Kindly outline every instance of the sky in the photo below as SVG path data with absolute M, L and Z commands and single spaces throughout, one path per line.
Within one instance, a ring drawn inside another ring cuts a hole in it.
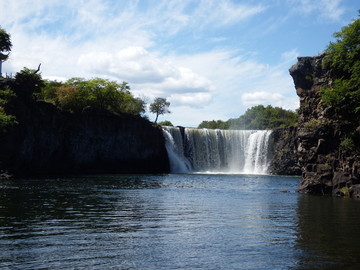
M 260 104 L 276 106 L 291 110 L 297 109 L 299 105 L 292 79 L 287 70 L 296 62 L 298 56 L 315 56 L 322 52 L 333 38 L 333 33 L 357 19 L 360 6 L 358 0 L 151 0 L 0 0 L 0 26 L 10 34 L 13 46 L 9 60 L 3 63 L 3 73 L 14 74 L 24 67 L 36 69 L 41 62 L 41 74 L 44 79 L 63 81 L 73 77 L 89 79 L 97 77 L 128 83 L 134 96 L 144 99 L 149 104 L 157 97 L 163 97 L 170 101 L 170 114 L 159 116 L 159 121 L 170 120 L 175 126 L 196 127 L 203 121 L 222 120 L 239 117 L 249 108 Z M 154 120 L 156 115 L 146 112 L 149 119 Z

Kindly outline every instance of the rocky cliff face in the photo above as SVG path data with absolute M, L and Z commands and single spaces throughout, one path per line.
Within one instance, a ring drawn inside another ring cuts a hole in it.
M 82 114 L 74 114 L 63 112 L 50 104 L 42 102 L 26 102 L 19 100 L 17 104 L 13 105 L 10 113 L 16 116 L 19 124 L 10 129 L 6 134 L 0 135 L 0 168 L 16 175 L 57 174 L 82 173 L 163 173 L 169 171 L 169 164 L 161 128 L 154 126 L 145 119 L 129 115 L 122 115 L 118 116 L 108 113 L 90 112 Z
M 331 194 L 341 196 L 360 197 L 360 177 L 359 140 L 360 136 L 358 127 L 356 144 L 349 148 L 350 144 L 346 145 L 349 132 L 348 127 L 344 120 L 340 120 L 334 110 L 330 107 L 326 107 L 321 101 L 320 94 L 321 88 L 329 85 L 333 82 L 322 67 L 323 54 L 315 57 L 299 57 L 297 63 L 290 68 L 290 74 L 293 78 L 297 94 L 300 99 L 300 116 L 297 134 L 298 138 L 297 150 L 303 179 L 299 191 L 307 193 L 326 194 Z
M 288 128 L 284 128 L 273 130 L 272 134 L 270 138 L 270 143 L 271 147 L 270 152 L 272 155 L 269 170 L 271 174 L 282 175 L 301 175 L 301 170 L 298 162 L 297 145 L 298 147 L 297 127 L 290 127 Z

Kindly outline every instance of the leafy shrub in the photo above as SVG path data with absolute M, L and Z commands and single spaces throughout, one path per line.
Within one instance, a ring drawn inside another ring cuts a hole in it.
M 346 137 L 341 141 L 340 146 L 340 150 L 345 151 L 351 151 L 355 149 L 356 147 L 354 140 L 350 137 Z
M 298 113 L 290 110 L 286 110 L 279 107 L 273 107 L 270 105 L 267 106 L 259 105 L 251 108 L 246 111 L 244 115 L 240 116 L 239 118 L 231 119 L 225 122 L 220 120 L 204 121 L 197 128 L 224 129 L 252 129 L 256 130 L 263 129 L 271 129 L 288 127 L 297 125 L 298 117 Z
M 342 28 L 340 32 L 334 33 L 334 37 L 338 40 L 330 43 L 325 51 L 326 55 L 323 61 L 323 67 L 329 71 L 329 75 L 333 79 L 333 83 L 328 87 L 322 89 L 321 94 L 322 99 L 325 105 L 329 105 L 335 108 L 338 114 L 341 118 L 351 120 L 351 119 L 358 120 L 360 116 L 360 19 L 356 19 L 350 24 Z
M 251 108 L 246 111 L 245 114 L 236 119 L 231 119 L 228 121 L 231 128 L 240 129 L 270 129 L 287 127 L 292 126 L 296 126 L 298 119 L 298 113 L 288 110 L 283 109 L 279 107 L 273 107 L 270 105 L 267 106 L 259 105 Z
M 211 121 L 205 121 L 201 122 L 199 126 L 197 127 L 199 128 L 216 129 L 228 129 L 229 127 L 229 123 L 221 120 L 216 120 L 218 121 L 213 120 Z
M 5 112 L 5 107 L 8 103 L 12 99 L 16 97 L 15 93 L 12 91 L 7 87 L 5 89 L 1 90 L 0 91 L 0 133 L 1 133 L 5 132 L 8 127 L 17 123 L 16 118 L 15 116 L 9 115 Z
M 64 83 L 49 81 L 45 81 L 45 86 L 42 91 L 41 96 L 45 101 L 50 102 L 67 111 L 74 112 L 82 112 L 90 108 L 100 110 L 105 110 L 114 113 L 127 113 L 137 115 L 139 115 L 145 112 L 145 102 L 139 98 L 135 98 L 130 92 L 130 88 L 126 82 L 119 84 L 117 82 L 99 78 L 95 78 L 90 80 L 86 80 L 82 78 L 72 78 Z
M 17 96 L 23 97 L 29 99 L 31 99 L 35 93 L 39 93 L 44 85 L 44 81 L 42 79 L 41 75 L 37 73 L 38 71 L 31 69 L 25 68 L 19 72 L 16 73 L 15 78 L 13 89 L 16 92 Z
M 162 121 L 158 123 L 159 125 L 164 126 L 173 126 L 173 125 L 170 121 L 166 120 L 164 121 Z

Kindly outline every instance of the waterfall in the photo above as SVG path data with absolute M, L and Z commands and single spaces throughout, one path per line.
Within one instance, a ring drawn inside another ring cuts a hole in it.
M 163 132 L 166 142 L 165 146 L 167 151 L 170 163 L 171 173 L 186 173 L 191 171 L 191 165 L 187 158 L 184 156 L 184 152 L 183 139 L 179 128 L 163 127 Z
M 272 131 L 266 130 L 214 130 L 206 129 L 184 128 L 182 132 L 179 127 L 163 127 L 164 135 L 166 139 L 166 148 L 168 152 L 170 162 L 171 172 L 176 173 L 199 172 L 212 172 L 233 173 L 256 174 L 266 174 L 269 163 L 268 158 L 269 138 Z

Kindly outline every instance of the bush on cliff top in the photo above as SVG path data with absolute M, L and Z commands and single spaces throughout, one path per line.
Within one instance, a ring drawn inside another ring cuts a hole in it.
M 340 117 L 347 120 L 358 120 L 360 115 L 360 19 L 356 19 L 350 24 L 342 28 L 340 32 L 334 33 L 334 37 L 338 40 L 329 44 L 325 51 L 326 55 L 323 61 L 323 67 L 329 71 L 329 75 L 333 79 L 333 83 L 329 87 L 322 89 L 321 97 L 325 105 L 329 105 L 335 108 Z
M 114 81 L 99 78 L 95 78 L 90 80 L 86 80 L 82 78 L 72 78 L 64 83 L 53 81 L 47 81 L 45 86 L 42 90 L 40 97 L 44 100 L 52 103 L 64 110 L 72 112 L 82 112 L 88 109 L 106 110 L 115 113 L 127 113 L 137 115 L 139 115 L 145 112 L 145 102 L 139 98 L 135 98 L 130 92 L 130 86 L 125 82 L 120 84 Z

